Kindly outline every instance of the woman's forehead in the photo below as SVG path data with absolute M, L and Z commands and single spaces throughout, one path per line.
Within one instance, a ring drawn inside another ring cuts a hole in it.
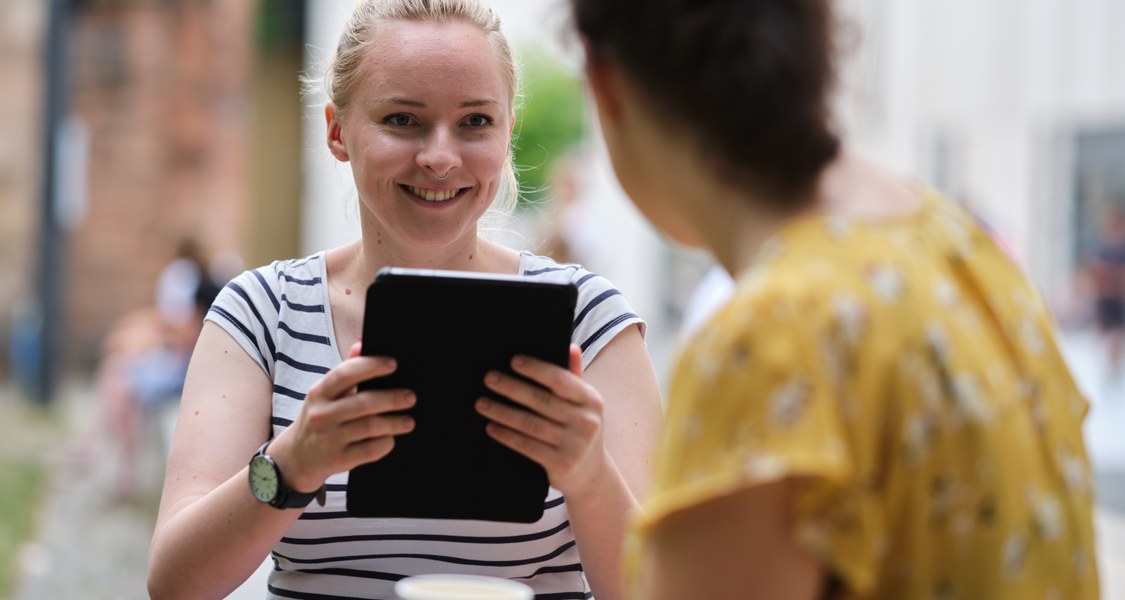
M 492 41 L 486 33 L 472 24 L 456 21 L 443 23 L 404 21 L 388 21 L 377 25 L 360 69 L 360 86 L 367 92 L 379 91 L 378 95 L 440 92 L 444 94 L 457 93 L 476 98 L 490 98 L 502 103 L 510 103 L 512 92 L 505 68 Z

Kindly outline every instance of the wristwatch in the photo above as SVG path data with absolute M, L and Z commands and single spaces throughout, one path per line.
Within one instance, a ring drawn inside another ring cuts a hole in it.
M 258 500 L 278 509 L 299 508 L 304 508 L 315 498 L 322 507 L 324 503 L 324 485 L 315 491 L 307 493 L 297 492 L 286 484 L 278 467 L 271 457 L 266 454 L 266 450 L 270 442 L 266 441 L 250 460 L 248 472 L 249 485 L 253 496 Z

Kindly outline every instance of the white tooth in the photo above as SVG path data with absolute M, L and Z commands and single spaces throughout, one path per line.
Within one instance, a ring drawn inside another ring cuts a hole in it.
M 458 190 L 436 191 L 426 190 L 407 185 L 410 192 L 430 202 L 441 202 L 446 201 L 457 195 Z

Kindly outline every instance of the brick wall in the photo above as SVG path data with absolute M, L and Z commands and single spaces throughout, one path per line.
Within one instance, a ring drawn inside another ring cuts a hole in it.
M 92 365 L 99 339 L 123 312 L 150 304 L 155 279 L 185 235 L 197 236 L 210 248 L 243 252 L 250 182 L 249 143 L 251 136 L 251 75 L 254 51 L 251 2 L 219 2 L 137 0 L 87 2 L 74 23 L 73 50 L 74 112 L 83 119 L 90 134 L 87 215 L 69 239 L 67 276 L 68 326 L 72 364 Z
M 300 180 L 300 109 L 296 79 L 303 52 L 299 22 L 305 11 L 301 0 L 80 0 L 69 31 L 72 113 L 83 125 L 89 140 L 83 216 L 68 234 L 64 250 L 66 364 L 86 368 L 95 365 L 99 342 L 115 321 L 131 310 L 151 304 L 156 277 L 184 237 L 193 235 L 214 251 L 236 251 L 250 266 L 296 254 Z M 0 282 L 0 380 L 5 379 L 13 312 L 21 299 L 33 301 L 38 254 L 41 193 L 43 74 L 47 3 L 42 0 L 4 0 L 0 15 Z

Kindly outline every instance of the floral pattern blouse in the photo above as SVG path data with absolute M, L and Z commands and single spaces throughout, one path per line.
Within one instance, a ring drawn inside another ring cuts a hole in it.
M 734 298 L 686 345 L 671 385 L 666 429 L 657 458 L 653 493 L 634 525 L 634 547 L 666 516 L 748 487 L 792 476 L 801 476 L 795 499 L 795 540 L 819 559 L 838 584 L 838 598 L 1093 599 L 1099 597 L 1092 528 L 1092 477 L 1080 426 L 1089 406 L 1074 382 L 1056 344 L 1052 321 L 1039 295 L 973 218 L 953 203 L 928 190 L 922 210 L 910 215 L 879 220 L 808 216 L 787 227 L 763 247 L 753 265 L 739 276 Z

